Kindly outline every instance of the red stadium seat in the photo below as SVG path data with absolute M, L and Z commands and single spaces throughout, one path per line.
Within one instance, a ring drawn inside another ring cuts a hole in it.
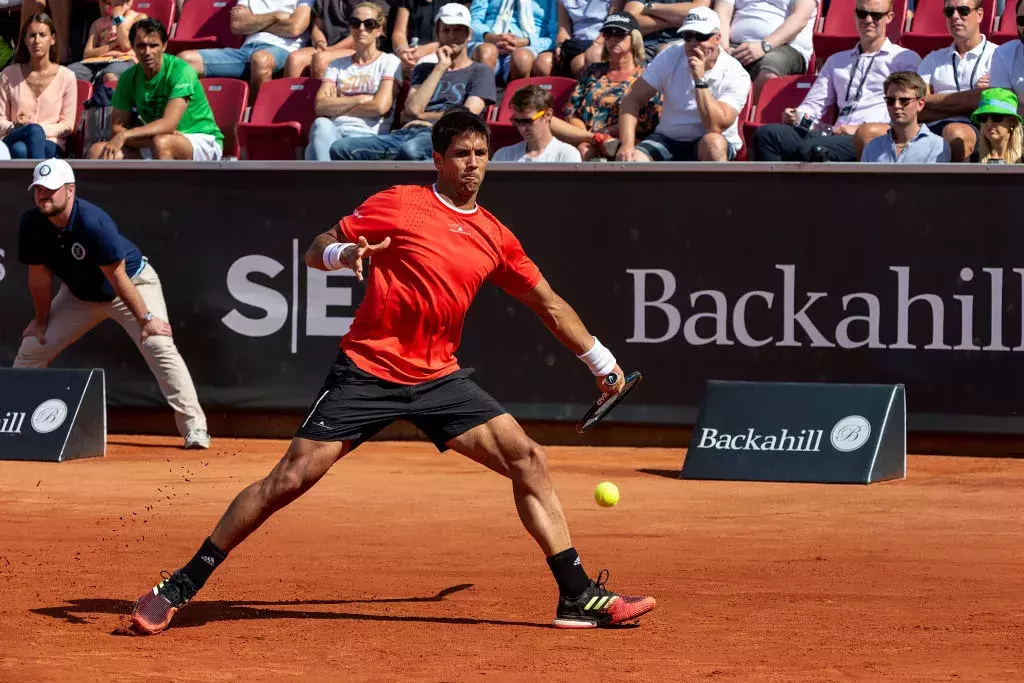
M 902 37 L 902 46 L 914 51 L 923 58 L 932 51 L 948 47 L 952 42 L 943 12 L 944 0 L 918 0 L 910 29 Z M 991 33 L 994 23 L 995 9 L 995 0 L 983 0 L 982 5 L 984 16 L 980 27 L 983 34 Z M 1015 0 L 1008 0 L 1008 4 L 1015 3 Z
M 509 83 L 504 92 L 503 98 L 494 120 L 489 123 L 491 138 L 491 148 L 492 152 L 506 146 L 516 144 L 522 140 L 511 121 L 512 116 L 511 99 L 518 90 L 529 85 L 536 85 L 551 92 L 554 99 L 554 115 L 561 118 L 565 105 L 568 101 L 576 84 L 575 79 L 560 77 L 535 77 L 515 80 Z
M 174 22 L 175 17 L 176 5 L 174 0 L 137 0 L 132 8 L 141 13 L 145 14 L 150 18 L 159 20 L 169 32 Z
M 84 155 L 83 150 L 84 138 L 82 126 L 83 122 L 84 104 L 92 97 L 93 91 L 93 87 L 90 82 L 78 80 L 77 85 L 76 118 L 72 132 L 66 140 L 66 153 L 70 156 L 81 159 Z
M 215 120 L 224 135 L 224 155 L 238 157 L 239 152 L 236 134 L 236 126 L 243 122 L 247 105 L 249 89 L 247 82 L 236 79 L 226 78 L 204 78 L 200 80 L 214 115 Z
M 750 120 L 742 125 L 744 148 L 749 151 L 753 149 L 755 130 L 764 124 L 781 122 L 783 111 L 788 108 L 794 108 L 802 102 L 814 81 L 815 77 L 807 75 L 781 77 L 768 81 L 763 88 L 759 102 Z M 823 121 L 830 122 L 835 119 L 835 109 L 833 105 L 823 117 Z
M 816 58 L 823 61 L 833 54 L 854 48 L 859 39 L 855 14 L 856 0 L 831 0 L 829 10 L 825 16 L 821 31 L 814 34 L 813 41 Z M 907 13 L 907 0 L 894 0 L 894 17 L 887 29 L 887 35 L 893 43 L 900 44 Z
M 241 46 L 245 36 L 237 36 L 231 33 L 230 24 L 230 12 L 236 0 L 187 0 L 182 9 L 173 37 L 168 41 L 167 52 L 171 54 L 178 54 L 184 50 L 216 48 L 236 48 Z
M 302 160 L 309 130 L 315 117 L 315 99 L 322 79 L 305 77 L 272 80 L 261 87 L 251 112 L 250 121 L 237 124 L 237 135 L 241 159 L 276 160 Z
M 740 135 L 743 135 L 744 126 L 750 117 L 753 105 L 752 92 L 752 88 L 748 93 L 748 98 L 743 108 L 739 113 L 737 119 L 737 129 Z M 746 161 L 748 157 L 748 146 L 744 139 L 743 145 L 737 154 L 735 161 Z
M 998 29 L 990 33 L 988 37 L 995 43 L 1001 44 L 1018 39 L 1016 20 L 1017 13 L 1015 0 L 1006 0 L 1005 6 Z

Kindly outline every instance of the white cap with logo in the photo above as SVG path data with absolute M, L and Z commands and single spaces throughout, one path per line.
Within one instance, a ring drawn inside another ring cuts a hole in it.
M 67 184 L 75 183 L 74 173 L 70 165 L 62 159 L 53 158 L 42 161 L 34 168 L 33 183 L 27 188 L 30 190 L 37 185 L 52 190 L 57 190 Z
M 472 27 L 471 16 L 469 8 L 457 2 L 450 2 L 447 4 L 443 5 L 437 15 L 437 20 L 447 25 Z
M 688 31 L 708 35 L 720 33 L 721 23 L 719 16 L 716 12 L 708 7 L 699 6 L 692 9 L 686 16 L 681 27 L 678 32 L 680 33 Z

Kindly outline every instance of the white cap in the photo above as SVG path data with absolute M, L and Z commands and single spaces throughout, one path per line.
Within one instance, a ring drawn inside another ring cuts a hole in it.
M 37 185 L 41 186 L 50 190 L 57 190 L 67 184 L 75 183 L 74 173 L 70 165 L 62 159 L 53 158 L 41 162 L 34 168 L 33 183 L 27 188 L 30 190 Z
M 471 27 L 471 16 L 469 8 L 457 2 L 450 2 L 441 7 L 437 15 L 437 20 L 447 25 Z
M 713 10 L 708 7 L 700 6 L 694 8 L 687 14 L 678 33 L 689 31 L 707 35 L 720 33 L 721 25 L 719 15 Z

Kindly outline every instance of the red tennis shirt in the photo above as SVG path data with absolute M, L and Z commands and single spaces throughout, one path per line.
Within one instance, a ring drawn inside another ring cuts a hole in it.
M 381 379 L 408 385 L 436 379 L 460 369 L 454 354 L 460 343 L 466 313 L 485 279 L 516 297 L 534 288 L 543 277 L 512 232 L 479 205 L 471 211 L 458 210 L 443 202 L 431 186 L 396 186 L 371 196 L 350 215 L 338 221 L 343 240 L 355 243 L 364 236 L 372 245 L 390 237 L 390 247 L 373 255 L 364 296 L 348 333 L 341 339 L 340 346 L 357 367 Z

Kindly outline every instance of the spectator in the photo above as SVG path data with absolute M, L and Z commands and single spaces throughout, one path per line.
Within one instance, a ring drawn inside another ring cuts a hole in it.
M 551 127 L 554 103 L 551 92 L 538 86 L 532 85 L 518 89 L 511 99 L 511 106 L 513 113 L 512 122 L 525 141 L 498 150 L 493 157 L 493 161 L 516 162 L 581 162 L 581 156 L 577 148 L 553 138 Z
M 981 132 L 979 150 L 981 163 L 995 164 L 1020 163 L 1024 160 L 1024 129 L 1019 112 L 1019 101 L 1013 91 L 1001 88 L 989 88 L 982 93 L 978 109 L 972 115 L 973 124 L 980 126 Z
M 449 108 L 462 106 L 479 116 L 495 99 L 494 74 L 487 67 L 471 60 L 467 54 L 467 44 L 471 35 L 471 20 L 469 8 L 454 2 L 441 7 L 435 29 L 439 44 L 436 64 L 422 63 L 413 70 L 410 91 L 406 99 L 405 112 L 411 119 L 403 128 L 375 137 L 344 138 L 331 145 L 330 155 L 333 160 L 377 160 L 381 159 L 420 160 L 430 159 L 432 154 L 431 127 Z
M 14 64 L 7 67 L 0 74 L 0 134 L 13 159 L 44 159 L 57 157 L 64 148 L 67 136 L 72 132 L 76 115 L 77 85 L 73 72 L 57 63 L 58 46 L 52 19 L 46 14 L 31 15 L 22 29 Z
M 45 14 L 51 17 L 54 25 L 58 48 L 58 57 L 51 61 L 62 64 L 71 62 L 70 45 L 70 35 L 69 31 L 71 0 L 22 0 L 21 4 L 19 26 L 24 27 L 31 17 L 40 14 Z
M 554 40 L 558 33 L 558 19 L 557 0 L 473 0 L 471 5 L 472 29 L 481 42 L 469 46 L 470 54 L 475 61 L 488 65 L 505 82 L 531 76 L 537 56 L 554 48 Z
M 950 147 L 946 141 L 918 122 L 918 116 L 924 108 L 927 89 L 925 82 L 918 74 L 911 72 L 895 72 L 887 77 L 884 83 L 885 101 L 890 117 L 890 125 L 888 133 L 875 138 L 866 144 L 861 157 L 862 161 L 880 163 L 929 163 L 950 161 Z
M 222 48 L 184 51 L 179 56 L 201 76 L 243 78 L 248 73 L 250 85 L 250 101 L 254 101 L 261 86 L 283 70 L 289 55 L 306 44 L 313 0 L 239 0 L 238 4 L 232 7 L 230 19 L 232 34 L 247 36 L 241 48 Z
M 980 25 L 983 15 L 981 0 L 946 0 L 944 10 L 947 25 L 953 38 L 952 46 L 932 52 L 921 61 L 918 72 L 930 88 L 922 118 L 932 132 L 943 137 L 950 145 L 953 162 L 963 162 L 972 155 L 978 140 L 978 130 L 970 123 L 970 114 L 977 107 L 981 93 L 989 84 L 989 74 L 996 45 L 989 42 L 981 32 Z
M 558 0 L 558 31 L 556 35 L 554 51 L 541 53 L 538 57 L 533 68 L 534 75 L 547 76 L 553 74 L 578 78 L 585 66 L 600 61 L 603 48 L 603 39 L 599 36 L 602 26 L 611 9 L 612 0 Z
M 354 49 L 353 39 L 348 22 L 356 5 L 361 0 L 315 0 L 312 11 L 309 46 L 299 48 L 287 56 L 284 72 L 285 77 L 301 77 L 309 68 L 311 76 L 322 79 L 327 68 L 334 60 L 351 54 Z M 387 17 L 386 5 L 381 7 Z
M 898 71 L 915 71 L 921 61 L 916 53 L 894 45 L 886 38 L 886 27 L 893 20 L 892 0 L 857 0 L 856 9 L 859 43 L 854 49 L 830 56 L 801 104 L 783 111 L 782 124 L 770 124 L 759 127 L 755 133 L 757 158 L 764 161 L 855 161 L 860 157 L 853 136 L 864 126 L 873 126 L 861 132 L 864 140 L 869 140 L 885 132 L 889 116 L 885 106 L 883 84 L 888 74 Z M 838 118 L 829 135 L 822 135 L 811 130 L 833 105 L 838 106 Z
M 723 42 L 730 46 L 729 51 L 747 70 L 753 80 L 753 100 L 757 101 L 764 83 L 775 77 L 805 73 L 813 51 L 812 34 L 817 12 L 817 0 L 716 0 L 715 8 L 720 17 L 723 28 Z
M 138 63 L 122 74 L 112 99 L 111 140 L 95 143 L 88 152 L 88 158 L 95 159 L 151 158 L 206 161 L 221 159 L 224 136 L 217 126 L 204 91 L 195 71 L 180 58 L 165 54 L 167 34 L 162 23 L 154 19 L 146 19 L 135 24 L 130 31 L 130 37 Z M 134 109 L 142 125 L 129 127 Z
M 355 51 L 353 55 L 338 59 L 329 66 L 317 95 L 315 107 L 318 118 L 314 121 L 310 133 L 310 143 L 306 150 L 306 160 L 330 161 L 330 147 L 336 141 L 346 137 L 365 137 L 388 133 L 394 104 L 402 78 L 401 62 L 396 55 L 381 52 L 378 48 L 378 41 L 383 34 L 385 26 L 384 11 L 376 2 L 360 2 L 355 8 L 349 23 Z
M 749 75 L 738 61 L 721 48 L 720 18 L 708 7 L 695 7 L 687 16 L 680 31 L 684 44 L 675 44 L 660 53 L 631 87 L 620 108 L 620 144 L 616 158 L 623 161 L 724 161 L 733 159 L 742 145 L 738 129 L 738 118 L 749 97 L 751 81 Z M 659 124 L 653 133 L 637 145 L 636 134 L 639 110 L 659 91 L 663 94 L 663 105 Z
M 429 55 L 434 55 L 439 44 L 435 38 L 434 29 L 439 11 L 444 5 L 459 0 L 401 0 L 401 4 L 397 7 L 391 38 L 393 51 L 401 59 L 404 71 L 410 73 L 417 63 Z
M 579 79 L 565 110 L 566 120 L 552 119 L 552 131 L 558 139 L 576 145 L 585 159 L 600 157 L 614 158 L 618 145 L 619 114 L 620 104 L 627 93 L 644 71 L 645 54 L 643 40 L 636 18 L 624 11 L 608 15 L 601 28 L 602 46 L 601 62 L 586 67 Z M 660 92 L 640 107 L 635 135 L 642 140 L 656 128 L 661 107 L 661 95 Z
M 628 0 L 623 9 L 637 18 L 641 32 L 645 37 L 644 43 L 646 58 L 649 63 L 660 52 L 679 39 L 678 32 L 684 20 L 691 10 L 700 6 L 711 7 L 711 0 L 666 0 L 662 3 L 651 0 Z
M 993 54 L 990 77 L 990 86 L 994 88 L 1003 88 L 1013 90 L 1018 97 L 1024 96 L 1024 43 L 1024 0 L 1017 0 L 1016 7 L 1016 21 L 1018 40 L 1010 41 L 999 46 Z
M 133 0 L 100 0 L 100 8 L 102 16 L 94 21 L 90 29 L 82 61 L 73 64 L 69 67 L 78 79 L 87 82 L 99 82 L 113 88 L 121 74 L 133 65 L 133 53 L 129 37 L 130 30 L 133 25 L 148 16 L 133 10 Z

